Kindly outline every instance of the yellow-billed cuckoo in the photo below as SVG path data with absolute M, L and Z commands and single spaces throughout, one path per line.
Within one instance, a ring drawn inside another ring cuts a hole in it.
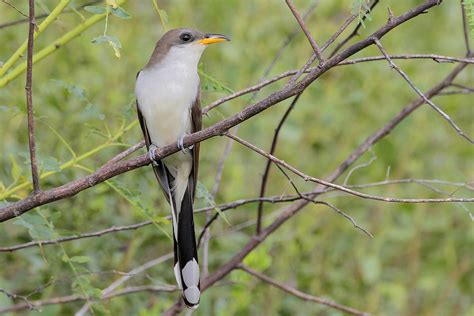
M 166 32 L 157 43 L 149 61 L 137 76 L 135 90 L 138 116 L 153 165 L 154 172 L 172 210 L 174 245 L 174 272 L 185 303 L 189 308 L 197 308 L 200 298 L 200 284 L 196 242 L 194 233 L 193 204 L 197 180 L 199 149 L 199 143 L 190 148 L 183 148 L 183 137 L 187 134 L 201 130 L 200 81 L 197 70 L 198 62 L 207 45 L 228 40 L 225 36 L 217 34 L 206 34 L 195 30 L 179 28 Z M 154 161 L 154 153 L 157 148 L 174 142 L 178 143 L 180 151 L 159 161 Z

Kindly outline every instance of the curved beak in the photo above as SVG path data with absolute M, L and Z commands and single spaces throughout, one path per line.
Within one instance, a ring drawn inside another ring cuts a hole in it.
M 206 45 L 221 42 L 225 41 L 229 41 L 231 40 L 227 37 L 223 35 L 219 34 L 206 34 L 204 38 L 200 40 L 196 41 L 199 42 L 201 44 Z

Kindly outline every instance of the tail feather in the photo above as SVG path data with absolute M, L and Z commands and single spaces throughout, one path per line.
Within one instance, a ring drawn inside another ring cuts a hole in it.
M 194 231 L 193 208 L 190 186 L 188 185 L 182 201 L 180 213 L 178 215 L 178 227 L 177 245 L 179 269 L 181 277 L 182 292 L 184 301 L 188 307 L 195 308 L 199 305 L 200 295 L 200 281 L 199 274 L 200 274 L 198 262 L 196 241 Z

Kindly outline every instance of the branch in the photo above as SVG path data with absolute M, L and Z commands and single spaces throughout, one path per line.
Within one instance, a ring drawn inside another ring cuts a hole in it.
M 298 100 L 301 95 L 302 94 L 298 94 L 293 100 L 288 108 L 285 112 L 277 126 L 275 130 L 270 149 L 270 154 L 273 154 L 275 152 L 277 144 L 280 131 L 285 122 Z M 259 197 L 262 198 L 265 196 L 266 186 L 271 166 L 271 161 L 267 159 L 267 161 L 262 178 Z M 257 212 L 256 233 L 259 234 L 261 229 L 261 223 L 263 211 L 263 200 L 258 205 Z
M 325 60 L 321 51 L 318 46 L 316 42 L 310 33 L 305 24 L 303 19 L 290 0 L 285 0 L 286 3 L 289 8 L 293 14 L 304 33 L 313 49 L 315 54 L 320 62 L 320 66 Z
M 24 310 L 39 310 L 42 306 L 63 304 L 81 301 L 86 301 L 91 299 L 82 295 L 68 295 L 66 296 L 58 297 L 42 300 L 30 301 L 27 303 L 23 303 L 0 309 L 0 314 Z M 99 299 L 100 301 L 105 300 L 121 296 L 135 293 L 146 292 L 172 292 L 176 291 L 176 287 L 168 285 L 143 285 L 141 286 L 133 286 L 127 287 L 123 289 L 115 291 Z
M 262 81 L 257 84 L 216 100 L 209 105 L 203 108 L 202 111 L 203 115 L 207 115 L 209 111 L 222 104 L 234 99 L 255 91 L 258 91 L 267 86 L 278 81 L 293 75 L 297 74 L 300 70 L 291 70 L 282 73 L 268 80 Z M 393 59 L 429 59 L 438 62 L 456 62 L 474 64 L 474 58 L 461 58 L 431 54 L 406 54 L 402 55 L 389 55 Z M 369 56 L 371 57 L 366 57 L 343 61 L 342 61 L 335 66 L 340 66 L 351 65 L 359 63 L 374 61 L 385 60 L 385 56 Z M 309 73 L 315 69 L 315 67 L 304 70 L 305 73 Z
M 448 114 L 447 114 L 430 100 L 420 91 L 403 71 L 394 63 L 381 44 L 379 40 L 375 38 L 374 42 L 386 59 L 389 64 L 391 68 L 398 72 L 402 77 L 408 84 L 419 96 L 445 119 L 457 132 L 461 136 L 467 140 L 472 144 L 474 143 L 472 139 L 461 130 L 453 121 Z
M 259 148 L 243 139 L 231 134 L 226 133 L 226 136 L 231 138 L 238 142 L 244 146 L 265 157 L 275 163 L 286 168 L 306 181 L 310 181 L 324 186 L 333 188 L 340 191 L 365 199 L 375 200 L 392 203 L 433 203 L 468 202 L 474 202 L 474 198 L 451 198 L 419 199 L 397 198 L 377 196 L 368 194 L 353 190 L 347 187 L 335 184 L 324 180 L 309 176 L 300 171 L 294 167 Z
M 358 229 L 364 233 L 371 238 L 375 238 L 374 237 L 369 231 L 357 224 L 357 222 L 349 215 L 332 204 L 324 201 L 315 200 L 306 196 L 302 195 L 296 185 L 290 177 L 279 164 L 277 166 L 281 172 L 286 178 L 294 189 L 297 194 L 303 199 L 311 203 L 316 204 L 321 204 L 327 206 L 343 217 L 350 221 L 355 228 Z
M 32 174 L 33 190 L 34 194 L 40 192 L 40 187 L 36 154 L 36 148 L 34 132 L 35 132 L 34 127 L 33 101 L 32 94 L 32 68 L 33 64 L 32 60 L 33 56 L 34 38 L 34 34 L 36 25 L 35 18 L 35 5 L 34 0 L 29 0 L 29 25 L 27 45 L 27 69 L 25 90 L 26 90 L 27 115 L 28 119 L 28 134 L 30 158 L 31 170 Z
M 73 9 L 68 9 L 63 11 L 62 13 L 72 13 L 76 11 L 80 10 L 87 6 L 93 5 L 98 3 L 102 1 L 100 0 L 93 0 L 95 1 L 90 1 L 81 5 L 80 5 Z M 6 28 L 9 27 L 27 22 L 29 22 L 29 18 L 27 17 L 24 19 L 20 19 L 13 21 L 8 22 L 1 24 L 0 25 L 0 29 Z M 35 20 L 40 20 L 49 16 L 50 14 L 48 13 L 44 13 L 46 14 L 40 14 L 35 16 Z
M 114 291 L 130 279 L 138 274 L 143 272 L 174 257 L 172 253 L 169 253 L 149 261 L 142 265 L 133 269 L 120 278 L 115 281 L 106 288 L 101 291 L 101 300 L 109 298 L 114 296 L 137 292 L 137 290 L 130 292 L 130 290 L 124 289 L 120 291 Z M 91 305 L 90 300 L 87 300 L 87 303 L 83 305 L 81 309 L 74 315 L 78 316 L 84 315 L 89 309 Z M 173 291 L 177 289 L 173 286 L 168 286 L 168 291 Z M 139 288 L 143 290 L 143 286 Z
M 7 78 L 6 72 L 23 56 L 25 51 L 27 50 L 28 40 L 25 40 L 22 44 L 3 65 L 0 66 L 0 76 L 1 78 L 0 83 L 0 87 L 4 87 L 1 83 L 6 76 Z M 43 22 L 38 26 L 37 25 L 37 30 L 34 34 L 35 38 L 51 25 L 57 17 L 65 8 L 69 4 L 70 0 L 62 0 L 53 10 Z M 26 70 L 26 63 L 23 63 L 24 66 L 22 71 Z M 30 18 L 27 20 L 30 21 Z M 3 77 L 1 76 L 6 75 Z
M 346 313 L 354 315 L 369 315 L 368 313 L 362 312 L 350 307 L 345 306 L 337 303 L 331 300 L 326 299 L 319 297 L 314 296 L 307 294 L 285 284 L 276 281 L 267 276 L 252 269 L 242 264 L 237 267 L 262 281 L 282 290 L 287 293 L 294 296 L 304 300 L 313 302 L 327 306 Z
M 81 34 L 86 30 L 106 17 L 106 13 L 102 14 L 96 14 L 83 22 L 38 52 L 34 55 L 33 62 L 35 64 L 48 56 Z M 24 51 L 23 44 L 1 68 L 0 66 L 0 88 L 5 86 L 24 72 L 26 68 L 26 62 L 21 63 L 9 72 L 5 74 L 8 69 L 12 67 L 15 62 L 19 59 Z M 38 30 L 35 34 L 37 36 L 48 26 L 49 26 L 61 12 L 67 4 L 69 4 L 70 0 L 61 0 L 61 1 L 48 17 L 39 25 Z M 117 0 L 117 4 L 120 6 L 129 0 Z

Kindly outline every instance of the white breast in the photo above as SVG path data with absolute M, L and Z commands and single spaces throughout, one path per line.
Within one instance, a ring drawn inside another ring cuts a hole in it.
M 137 79 L 135 91 L 139 107 L 146 122 L 150 136 L 152 142 L 158 146 L 163 146 L 174 142 L 184 134 L 191 132 L 191 123 L 190 110 L 198 94 L 199 82 L 199 77 L 197 73 L 197 64 L 202 51 L 191 52 L 187 49 L 172 47 L 162 62 L 152 67 L 147 68 L 141 71 Z

